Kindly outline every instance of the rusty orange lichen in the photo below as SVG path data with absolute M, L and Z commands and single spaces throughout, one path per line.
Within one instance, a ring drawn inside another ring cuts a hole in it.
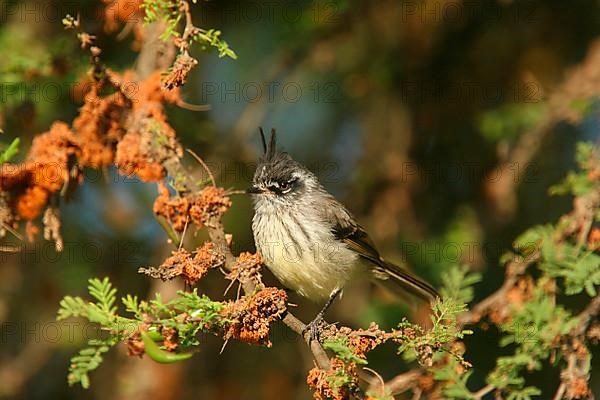
M 165 168 L 160 164 L 152 161 L 140 151 L 140 145 L 143 138 L 138 133 L 128 132 L 117 145 L 117 149 L 115 162 L 118 166 L 121 174 L 129 176 L 137 175 L 139 179 L 145 182 L 154 182 L 162 180 L 166 174 Z
M 153 212 L 158 216 L 165 218 L 170 224 L 175 231 L 182 232 L 189 221 L 189 217 L 188 215 L 190 206 L 189 201 L 186 197 L 177 196 L 171 197 L 167 186 L 163 183 L 159 183 L 158 188 L 159 195 L 155 200 L 153 207 Z
M 186 83 L 189 72 L 198 64 L 198 60 L 192 57 L 186 52 L 185 52 L 177 56 L 174 64 L 169 72 L 162 80 L 162 87 L 167 90 L 171 90 L 184 85 Z
M 231 207 L 231 201 L 229 197 L 227 197 L 223 188 L 212 186 L 208 186 L 203 189 L 194 197 L 191 205 L 189 214 L 193 222 L 199 226 L 209 226 L 214 225 L 212 221 L 220 219 L 223 214 Z
M 206 242 L 195 251 L 192 267 L 184 271 L 184 276 L 187 283 L 194 286 L 208 271 L 209 269 L 221 266 L 224 262 L 225 256 L 216 250 L 213 242 Z
M 419 375 L 417 386 L 424 392 L 429 392 L 433 390 L 436 382 L 433 375 L 431 374 L 424 374 L 420 376 Z
M 255 294 L 250 296 L 244 296 L 235 302 L 231 302 L 226 306 L 222 312 L 223 319 L 228 321 L 225 326 L 225 339 L 235 338 L 243 342 L 271 347 L 271 343 L 269 339 L 270 327 L 271 323 L 281 318 L 286 311 L 287 294 L 284 290 L 276 288 L 270 287 L 261 290 Z
M 173 279 L 177 277 L 182 277 L 186 283 L 191 286 L 195 285 L 210 269 L 221 265 L 224 261 L 224 256 L 215 250 L 215 245 L 211 242 L 207 242 L 195 251 L 195 256 L 184 249 L 173 251 L 171 256 L 166 259 L 159 267 L 140 268 L 139 272 L 146 274 L 154 278 L 164 280 L 164 281 Z
M 173 328 L 162 327 L 161 332 L 162 336 L 164 337 L 163 344 L 166 350 L 171 352 L 176 350 L 178 348 L 179 344 L 178 331 Z
M 77 148 L 74 143 L 75 139 L 67 124 L 61 122 L 56 122 L 51 127 L 49 131 L 38 136 L 34 139 L 30 150 L 24 163 L 20 165 L 7 164 L 2 166 L 0 173 L 0 190 L 9 191 L 13 194 L 13 205 L 18 217 L 27 220 L 32 220 L 38 217 L 44 208 L 50 195 L 61 190 L 69 178 L 69 158 L 77 153 Z
M 114 156 L 114 148 L 125 132 L 122 126 L 124 115 L 130 107 L 130 103 L 125 95 L 120 90 L 102 98 L 99 94 L 103 86 L 95 81 L 84 98 L 84 104 L 81 108 L 79 116 L 73 121 L 73 128 L 77 135 L 77 140 L 81 153 L 78 161 L 80 166 L 98 169 L 110 166 L 113 162 Z M 112 79 L 117 79 L 118 74 L 108 71 L 107 75 Z
M 589 249 L 591 250 L 595 250 L 600 249 L 600 228 L 592 228 L 589 235 L 587 244 Z
M 156 72 L 137 85 L 131 75 L 126 73 L 118 84 L 126 90 L 132 103 L 132 108 L 126 119 L 127 133 L 117 148 L 115 162 L 121 173 L 128 175 L 136 175 L 143 181 L 158 181 L 165 177 L 169 165 L 178 164 L 184 152 L 177 141 L 175 131 L 168 123 L 164 112 L 163 103 L 176 104 L 180 99 L 178 90 L 167 92 L 160 90 L 160 73 Z
M 33 140 L 32 145 L 25 162 L 32 171 L 32 184 L 39 186 L 47 191 L 51 193 L 61 190 L 64 185 L 69 178 L 68 163 L 71 156 L 78 154 L 78 149 L 75 143 L 75 138 L 73 133 L 65 122 L 55 122 L 51 127 L 49 131 L 37 136 Z
M 350 377 L 356 382 L 358 381 L 358 376 L 356 366 L 348 366 L 342 361 L 337 358 L 333 358 L 330 360 L 331 364 L 331 368 L 327 370 L 320 369 L 316 367 L 310 370 L 307 377 L 307 383 L 310 388 L 314 390 L 313 396 L 315 400 L 347 400 L 350 396 L 349 389 L 347 385 L 336 387 L 333 384 L 336 376 L 341 374 Z
M 49 194 L 48 192 L 39 186 L 33 186 L 26 189 L 24 193 L 17 198 L 16 207 L 17 212 L 20 217 L 26 220 L 33 220 L 41 213 L 47 203 Z
M 242 252 L 237 258 L 235 263 L 230 272 L 226 275 L 227 279 L 240 281 L 251 280 L 257 285 L 261 285 L 262 280 L 260 272 L 262 260 L 259 253 Z
M 394 337 L 394 334 L 387 333 L 379 328 L 379 326 L 375 323 L 371 323 L 368 329 L 354 330 L 348 327 L 332 325 L 322 332 L 322 335 L 327 338 L 343 338 L 346 342 L 348 346 L 356 356 L 365 359 L 367 353 Z
M 165 260 L 159 267 L 139 268 L 138 272 L 143 273 L 157 279 L 160 279 L 164 281 L 170 280 L 182 275 L 184 270 L 191 267 L 193 260 L 191 253 L 184 249 L 179 249 L 172 252 L 172 255 Z
M 519 279 L 515 285 L 506 292 L 505 297 L 505 301 L 514 307 L 509 307 L 497 308 L 493 310 L 490 310 L 489 315 L 490 321 L 497 325 L 505 323 L 511 318 L 511 310 L 514 308 L 519 309 L 523 307 L 523 304 L 532 298 L 535 284 L 532 278 L 528 276 L 526 276 Z
M 565 398 L 570 400 L 581 399 L 589 399 L 592 393 L 589 387 L 587 379 L 582 377 L 573 379 L 567 386 L 567 389 L 565 394 Z
M 142 0 L 102 0 L 106 5 L 104 12 L 105 18 L 104 17 L 105 24 L 104 28 L 107 33 L 111 33 L 119 29 L 120 23 L 128 23 L 140 19 L 141 12 L 140 7 Z
M 139 331 L 137 331 L 129 337 L 126 342 L 128 355 L 131 356 L 137 356 L 141 358 L 145 352 L 145 347 Z
M 106 69 L 92 76 L 83 104 L 71 127 L 63 122 L 55 122 L 47 132 L 36 137 L 24 162 L 20 165 L 4 164 L 0 171 L 0 190 L 6 194 L 5 200 L 11 215 L 3 216 L 3 220 L 10 221 L 16 229 L 19 219 L 31 221 L 39 217 L 46 206 L 51 195 L 64 189 L 69 182 L 82 183 L 81 169 L 86 168 L 103 169 L 116 162 L 119 169 L 129 175 L 135 174 L 143 181 L 157 181 L 165 177 L 168 166 L 178 164 L 183 151 L 177 142 L 174 131 L 167 122 L 163 103 L 175 103 L 179 101 L 179 90 L 167 92 L 160 89 L 160 71 L 156 72 L 141 82 L 131 70 L 122 74 Z M 100 95 L 106 88 L 115 90 L 110 95 Z
M 128 27 L 124 29 L 132 28 L 135 39 L 131 45 L 132 49 L 139 51 L 144 37 L 143 12 L 140 7 L 142 0 L 102 0 L 106 5 L 104 12 L 104 29 L 106 33 L 111 33 L 120 29 L 123 24 Z

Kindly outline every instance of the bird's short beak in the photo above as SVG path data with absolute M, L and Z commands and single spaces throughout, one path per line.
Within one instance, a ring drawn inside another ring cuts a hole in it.
M 246 190 L 246 193 L 251 194 L 260 194 L 264 192 L 264 190 L 259 187 L 255 185 L 252 186 Z

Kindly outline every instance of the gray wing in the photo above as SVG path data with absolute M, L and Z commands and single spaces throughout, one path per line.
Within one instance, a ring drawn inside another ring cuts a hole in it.
M 402 268 L 396 265 L 386 261 L 381 257 L 369 235 L 354 219 L 348 211 L 340 204 L 336 201 L 332 199 L 336 204 L 331 207 L 327 207 L 328 210 L 335 210 L 327 215 L 327 219 L 332 222 L 332 229 L 337 239 L 343 241 L 352 250 L 359 254 L 359 256 L 371 262 L 373 266 L 373 275 L 376 279 L 386 281 L 393 283 L 401 289 L 408 291 L 427 301 L 431 301 L 440 296 L 438 292 L 428 283 L 414 276 Z

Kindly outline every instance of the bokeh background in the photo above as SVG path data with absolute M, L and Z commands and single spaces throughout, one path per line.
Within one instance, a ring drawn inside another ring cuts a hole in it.
M 205 158 L 222 186 L 243 189 L 249 184 L 259 149 L 258 126 L 278 128 L 280 145 L 318 174 L 325 186 L 347 205 L 389 259 L 405 263 L 419 275 L 440 286 L 440 273 L 453 264 L 467 264 L 484 274 L 476 289 L 478 299 L 498 288 L 504 274 L 498 260 L 519 233 L 534 224 L 552 222 L 571 207 L 569 198 L 549 197 L 546 189 L 573 168 L 575 142 L 599 140 L 599 115 L 593 101 L 585 104 L 586 112 L 572 119 L 553 108 L 552 97 L 569 87 L 570 70 L 600 68 L 590 60 L 600 35 L 600 3 L 596 0 L 448 0 L 382 1 L 355 0 L 245 1 L 212 0 L 195 5 L 196 25 L 220 29 L 239 59 L 219 59 L 215 53 L 194 50 L 200 62 L 183 91 L 187 103 L 211 105 L 210 111 L 198 112 L 173 107 L 167 111 L 182 143 Z M 163 284 L 136 273 L 140 266 L 158 266 L 173 249 L 151 211 L 157 188 L 109 171 L 86 173 L 86 184 L 62 205 L 65 250 L 56 254 L 53 244 L 40 239 L 17 253 L 0 253 L 0 398 L 146 399 L 310 399 L 304 376 L 313 363 L 302 342 L 280 325 L 275 328 L 272 350 L 230 342 L 223 352 L 220 338 L 204 337 L 202 349 L 190 362 L 162 367 L 145 359 L 128 358 L 123 346 L 110 353 L 103 366 L 92 375 L 92 389 L 70 388 L 65 384 L 69 359 L 93 331 L 81 322 L 54 323 L 59 300 L 66 294 L 84 294 L 88 277 L 109 276 L 120 290 L 146 297 L 159 290 L 167 297 L 183 286 L 178 282 Z M 65 14 L 80 15 L 85 30 L 96 35 L 106 63 L 117 71 L 134 66 L 137 55 L 127 30 L 106 33 L 103 19 L 105 4 L 99 1 L 0 0 L 0 124 L 3 142 L 20 136 L 25 151 L 35 133 L 44 132 L 55 119 L 71 121 L 81 104 L 80 79 L 90 64 L 72 34 L 64 30 L 60 21 Z M 335 306 L 328 319 L 359 327 L 376 320 L 383 327 L 393 326 L 404 316 L 422 320 L 421 311 L 367 285 L 358 285 Z M 250 224 L 253 209 L 249 198 L 237 195 L 224 223 L 234 237 L 234 251 L 254 250 Z M 491 330 L 467 339 L 467 358 L 476 366 L 473 381 L 478 387 L 495 360 L 498 333 Z M 371 365 L 388 378 L 408 368 L 385 346 L 373 353 Z M 219 299 L 228 284 L 217 271 L 199 285 L 204 292 Z M 552 393 L 559 379 L 558 372 L 549 370 L 530 375 L 531 383 Z M 319 307 L 293 296 L 299 315 L 308 320 Z M 600 377 L 595 372 L 593 390 L 600 394 Z M 200 169 L 191 159 L 189 168 Z

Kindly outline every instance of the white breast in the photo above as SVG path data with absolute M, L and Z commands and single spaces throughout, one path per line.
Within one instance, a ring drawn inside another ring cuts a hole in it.
M 321 301 L 327 299 L 334 290 L 342 288 L 361 268 L 356 254 L 335 238 L 329 227 L 322 221 L 311 219 L 307 216 L 314 214 L 316 218 L 319 213 L 312 213 L 301 210 L 264 205 L 261 209 L 256 211 L 253 221 L 253 229 L 256 245 L 265 263 L 277 278 L 287 287 L 314 301 Z

